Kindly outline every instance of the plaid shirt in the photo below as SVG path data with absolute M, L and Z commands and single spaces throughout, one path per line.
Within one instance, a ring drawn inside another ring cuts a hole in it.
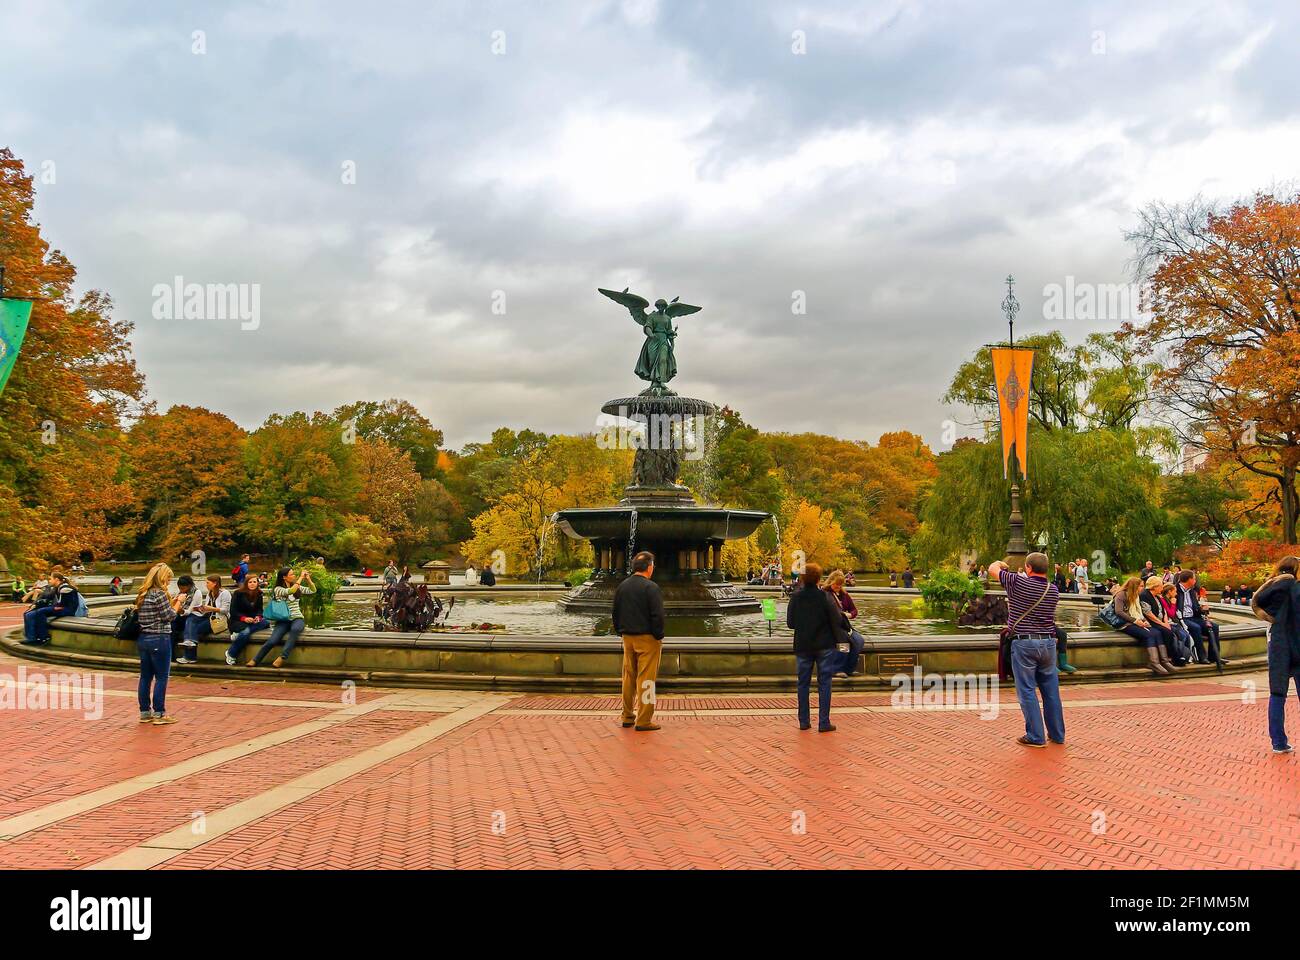
M 141 635 L 170 634 L 171 625 L 176 616 L 166 592 L 155 587 L 147 592 L 138 607 L 138 617 Z

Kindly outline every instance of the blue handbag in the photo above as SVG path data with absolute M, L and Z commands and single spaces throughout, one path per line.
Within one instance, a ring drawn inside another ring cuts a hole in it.
M 265 604 L 264 617 L 269 621 L 288 621 L 292 619 L 287 601 L 280 599 L 271 599 Z

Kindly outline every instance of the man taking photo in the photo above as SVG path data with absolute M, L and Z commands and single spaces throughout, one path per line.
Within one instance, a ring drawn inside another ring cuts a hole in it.
M 1057 661 L 1055 612 L 1059 598 L 1059 590 L 1047 579 L 1048 557 L 1039 551 L 1026 556 L 1025 573 L 1011 572 L 1001 560 L 990 564 L 989 576 L 996 576 L 1006 592 L 1008 605 L 1008 629 L 1011 635 L 1011 659 L 1018 699 L 1025 721 L 1025 734 L 1016 741 L 1027 747 L 1044 748 L 1048 737 L 1056 744 L 1064 744 L 1065 734 Z M 1042 694 L 1041 712 L 1038 697 L 1039 690 Z

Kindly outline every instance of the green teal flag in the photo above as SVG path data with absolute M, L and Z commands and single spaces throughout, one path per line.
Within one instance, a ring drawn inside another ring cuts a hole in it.
M 0 393 L 2 393 L 12 370 L 26 332 L 32 308 L 32 302 L 28 300 L 10 299 L 0 298 Z

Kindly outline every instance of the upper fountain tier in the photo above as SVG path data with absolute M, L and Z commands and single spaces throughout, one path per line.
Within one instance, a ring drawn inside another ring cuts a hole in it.
M 716 406 L 708 401 L 680 396 L 662 386 L 652 386 L 638 395 L 608 401 L 601 407 L 604 413 L 641 423 L 645 430 L 642 446 L 636 450 L 631 481 L 624 491 L 623 505 L 695 506 L 696 502 L 688 488 L 677 483 L 682 461 L 690 452 L 684 448 L 685 422 L 691 418 L 714 416 L 717 411 Z M 692 449 L 700 449 L 704 441 L 701 431 L 692 433 Z

